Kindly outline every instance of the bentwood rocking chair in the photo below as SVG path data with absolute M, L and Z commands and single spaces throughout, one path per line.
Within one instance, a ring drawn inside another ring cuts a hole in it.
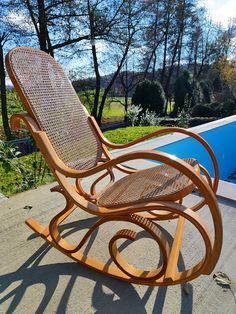
M 24 104 L 27 113 L 14 114 L 11 119 L 12 128 L 19 129 L 21 119 L 26 124 L 59 184 L 51 190 L 61 193 L 66 199 L 66 207 L 52 219 L 47 227 L 43 227 L 31 217 L 26 221 L 27 225 L 57 249 L 78 262 L 111 276 L 128 282 L 149 285 L 170 285 L 182 283 L 193 279 L 202 274 L 211 274 L 219 258 L 222 244 L 222 222 L 215 195 L 218 183 L 218 171 L 216 158 L 209 145 L 198 135 L 182 128 L 166 128 L 124 145 L 120 145 L 109 142 L 103 135 L 94 119 L 89 116 L 62 69 L 54 59 L 46 53 L 36 49 L 25 47 L 17 47 L 9 52 L 6 59 L 7 68 L 11 79 Z M 118 221 L 125 224 L 129 223 L 140 227 L 152 237 L 159 247 L 160 253 L 160 260 L 156 269 L 144 270 L 131 264 L 126 260 L 117 246 L 117 240 L 134 241 L 137 235 L 134 230 L 122 229 L 112 236 L 108 244 L 111 259 L 104 263 L 86 255 L 81 249 L 95 230 L 104 224 Z M 182 133 L 192 137 L 203 145 L 211 158 L 214 170 L 214 178 L 210 178 L 209 172 L 192 157 L 182 160 L 172 155 L 158 151 L 135 151 L 113 159 L 107 148 L 126 148 L 157 135 L 176 132 Z M 59 225 L 78 207 L 99 218 L 76 245 L 61 234 Z M 194 227 L 194 232 L 199 233 L 203 246 L 203 256 L 193 265 L 179 269 L 178 262 L 181 254 L 185 227 L 187 223 Z M 150 168 L 141 170 L 132 169 L 123 163 L 137 159 L 159 161 Z M 172 240 L 167 236 L 161 223 L 165 220 L 170 223 L 178 220 Z M 184 199 L 195 190 L 202 196 L 192 207 L 184 206 Z M 210 230 L 197 211 L 203 207 L 208 209 L 212 222 Z M 82 179 L 98 173 L 101 175 L 92 182 L 89 193 L 83 189 Z M 106 176 L 110 179 L 105 188 L 97 192 L 97 187 Z M 117 181 L 114 172 L 115 168 L 126 175 Z M 75 184 L 70 183 L 73 178 Z

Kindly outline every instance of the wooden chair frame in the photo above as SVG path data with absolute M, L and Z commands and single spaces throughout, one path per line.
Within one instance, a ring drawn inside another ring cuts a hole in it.
M 170 285 L 183 283 L 193 279 L 202 274 L 211 274 L 219 258 L 222 245 L 222 221 L 215 194 L 218 186 L 219 177 L 217 161 L 212 150 L 205 140 L 197 134 L 181 128 L 170 127 L 156 131 L 139 139 L 123 145 L 111 143 L 104 137 L 94 118 L 88 116 L 88 121 L 92 126 L 99 140 L 102 144 L 103 154 L 99 163 L 90 169 L 79 170 L 68 167 L 57 155 L 46 133 L 40 127 L 35 118 L 27 97 L 20 86 L 12 68 L 10 57 L 11 51 L 6 58 L 6 63 L 9 75 L 26 108 L 28 113 L 22 113 L 14 114 L 11 118 L 11 125 L 14 130 L 21 129 L 21 119 L 30 131 L 39 149 L 43 155 L 59 184 L 50 191 L 62 193 L 66 200 L 66 206 L 50 222 L 45 228 L 32 218 L 26 219 L 26 224 L 53 246 L 63 253 L 76 261 L 105 274 L 128 282 L 153 286 L 158 285 Z M 201 193 L 202 197 L 201 201 L 190 208 L 183 205 L 181 200 L 192 190 L 185 189 L 177 194 L 179 202 L 171 199 L 134 203 L 126 206 L 115 206 L 111 209 L 97 205 L 96 185 L 106 176 L 110 176 L 110 183 L 106 186 L 106 190 L 113 184 L 115 179 L 112 169 L 116 168 L 128 175 L 138 171 L 127 167 L 123 163 L 137 159 L 146 159 L 161 162 L 174 168 L 189 178 Z M 116 233 L 109 241 L 109 252 L 115 265 L 106 264 L 82 254 L 80 250 L 95 230 L 100 226 L 110 221 L 118 221 L 129 222 L 142 228 L 155 240 L 160 249 L 162 257 L 162 265 L 156 269 L 148 271 L 135 267 L 127 262 L 117 248 L 117 239 L 134 241 L 137 235 L 133 230 L 123 229 Z M 158 151 L 135 151 L 113 159 L 107 148 L 128 148 L 151 137 L 172 132 L 178 132 L 192 137 L 203 145 L 211 158 L 214 170 L 214 177 L 213 181 L 205 168 L 200 165 L 195 169 L 183 160 L 169 154 Z M 189 269 L 178 271 L 178 260 L 181 248 L 186 220 L 193 224 L 202 237 L 205 247 L 205 255 L 198 263 Z M 75 245 L 69 242 L 60 234 L 59 225 L 78 207 L 100 218 L 88 231 L 79 243 Z M 177 227 L 172 245 L 170 245 L 164 234 L 154 221 L 178 219 Z M 205 223 L 196 212 L 205 205 L 207 205 L 212 217 L 214 230 L 212 235 Z M 82 179 L 101 172 L 103 171 L 102 175 L 91 185 L 90 193 L 84 191 L 81 184 Z M 71 185 L 67 178 L 75 178 L 75 185 Z

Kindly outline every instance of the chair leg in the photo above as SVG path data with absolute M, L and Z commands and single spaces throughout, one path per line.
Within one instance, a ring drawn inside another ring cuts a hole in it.
M 30 217 L 31 218 L 29 218 L 25 221 L 26 225 L 27 225 L 35 232 L 42 237 L 46 239 L 49 235 L 49 229 L 47 226 L 46 228 L 40 225 L 37 221 Z
M 53 189 L 66 197 L 66 206 L 59 214 L 54 217 L 46 228 L 42 227 L 38 222 L 31 218 L 26 221 L 26 224 L 48 242 L 52 246 L 56 248 L 64 254 L 76 261 L 87 266 L 112 277 L 132 283 L 154 286 L 158 285 L 162 286 L 178 284 L 191 280 L 203 273 L 207 273 L 207 266 L 212 254 L 212 246 L 209 234 L 206 227 L 198 214 L 180 204 L 171 203 L 156 209 L 157 211 L 164 210 L 174 215 L 179 216 L 176 231 L 171 248 L 165 236 L 157 224 L 135 213 L 131 214 L 113 215 L 102 217 L 93 225 L 90 228 L 81 240 L 75 245 L 70 243 L 60 234 L 59 225 L 75 210 L 76 206 L 70 201 L 59 187 Z M 117 232 L 108 242 L 109 251 L 114 264 L 110 264 L 109 260 L 106 264 L 83 254 L 80 250 L 96 229 L 102 225 L 112 221 L 127 222 L 142 228 L 151 236 L 159 247 L 162 258 L 162 263 L 158 268 L 150 270 L 141 269 L 133 266 L 126 261 L 117 247 L 117 240 L 121 239 L 126 240 L 135 241 L 137 233 L 133 230 L 123 229 Z M 205 244 L 205 255 L 202 260 L 189 269 L 179 272 L 177 267 L 186 219 L 194 225 L 201 235 Z

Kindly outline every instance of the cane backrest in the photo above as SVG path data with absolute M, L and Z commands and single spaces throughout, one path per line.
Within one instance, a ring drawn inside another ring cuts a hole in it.
M 50 141 L 58 156 L 67 166 L 77 169 L 87 169 L 96 165 L 102 153 L 101 145 L 94 132 L 88 120 L 88 116 L 75 91 L 60 65 L 48 54 L 37 49 L 26 47 L 19 47 L 12 50 L 9 55 L 10 72 L 13 76 L 12 79 L 21 90 L 20 94 L 23 99 L 26 109 L 33 117 L 37 122 L 41 129 L 45 131 Z

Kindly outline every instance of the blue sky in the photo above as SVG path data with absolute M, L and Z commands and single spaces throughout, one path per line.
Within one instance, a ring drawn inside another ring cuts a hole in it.
M 230 18 L 236 18 L 236 0 L 198 0 L 199 5 L 206 7 L 210 16 L 214 22 L 219 23 L 221 23 L 226 29 Z M 17 15 L 13 12 L 10 17 L 11 18 L 17 23 L 22 25 L 22 21 L 27 18 L 26 17 Z M 7 82 L 9 85 L 9 81 L 7 78 Z M 101 47 L 101 49 L 103 48 L 105 47 Z
M 229 18 L 233 18 L 234 16 L 236 19 L 236 0 L 199 0 L 200 4 L 203 5 L 209 10 L 209 14 L 214 22 L 220 23 L 225 27 L 227 27 Z

